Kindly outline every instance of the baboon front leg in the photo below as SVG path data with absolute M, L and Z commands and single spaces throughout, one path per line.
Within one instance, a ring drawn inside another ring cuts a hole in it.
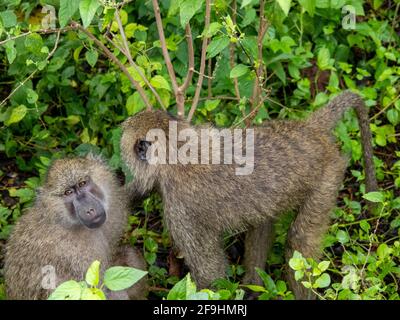
M 288 235 L 288 240 L 286 254 L 287 263 L 296 249 L 299 252 L 306 258 L 310 257 L 315 259 L 319 259 L 321 254 L 321 241 L 324 234 L 328 230 L 330 219 L 329 217 L 331 209 L 335 206 L 337 191 L 340 185 L 341 176 L 337 174 L 332 173 L 324 176 L 319 186 L 306 195 L 306 199 L 300 209 L 297 216 L 291 226 Z M 294 279 L 294 271 L 287 265 L 287 271 L 289 285 L 296 298 L 301 300 L 308 299 L 315 299 L 316 297 L 310 289 L 306 289 L 302 284 Z
M 204 288 L 208 288 L 215 279 L 226 277 L 226 269 L 228 265 L 223 249 L 222 240 L 217 233 L 211 233 L 194 236 L 194 234 L 179 236 L 179 233 L 172 233 L 174 242 L 184 257 L 185 262 L 189 268 L 192 276 L 196 283 L 199 289 Z
M 246 232 L 245 244 L 244 263 L 246 273 L 242 283 L 249 284 L 253 284 L 262 285 L 262 279 L 258 275 L 255 269 L 256 268 L 264 269 L 268 253 L 272 247 L 273 243 L 274 234 L 273 225 L 273 219 L 268 219 L 266 222 L 259 226 L 253 227 Z

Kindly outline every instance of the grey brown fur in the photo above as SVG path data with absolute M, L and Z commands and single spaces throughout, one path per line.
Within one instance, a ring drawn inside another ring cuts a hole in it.
M 307 257 L 319 258 L 321 237 L 328 229 L 330 211 L 335 205 L 338 190 L 342 182 L 347 163 L 346 158 L 340 154 L 331 131 L 347 109 L 353 105 L 361 119 L 362 139 L 366 164 L 367 190 L 376 189 L 376 183 L 372 159 L 372 148 L 367 115 L 362 99 L 356 94 L 346 91 L 335 98 L 327 105 L 303 121 L 268 121 L 261 127 L 255 127 L 255 166 L 252 175 L 235 176 L 234 165 L 201 165 L 197 164 L 151 165 L 138 157 L 135 146 L 139 140 L 145 139 L 147 131 L 154 128 L 163 129 L 168 135 L 169 121 L 174 119 L 164 111 L 145 111 L 124 121 L 121 148 L 124 159 L 135 174 L 135 180 L 129 188 L 133 194 L 144 194 L 154 189 L 162 195 L 164 206 L 164 217 L 175 244 L 184 256 L 194 278 L 200 287 L 208 287 L 214 279 L 225 276 L 227 261 L 223 250 L 222 235 L 225 231 L 248 229 L 245 244 L 245 265 L 247 272 L 244 282 L 260 282 L 253 267 L 264 268 L 267 250 L 272 244 L 272 223 L 282 213 L 288 210 L 297 210 L 297 215 L 289 230 L 286 257 L 290 258 L 295 249 Z M 288 280 L 291 288 L 298 299 L 310 298 L 309 293 L 301 284 L 295 281 L 292 271 L 288 270 Z M 188 127 L 200 129 L 178 119 L 178 131 Z
M 56 285 L 71 279 L 79 281 L 84 280 L 87 269 L 94 260 L 100 260 L 103 271 L 112 265 L 124 265 L 144 269 L 146 265 L 139 252 L 130 247 L 118 245 L 127 223 L 128 213 L 126 196 L 113 174 L 101 160 L 90 156 L 86 158 L 75 158 L 56 160 L 49 169 L 45 183 L 39 190 L 34 206 L 27 211 L 18 221 L 11 235 L 6 248 L 5 267 L 5 280 L 8 299 L 46 299 L 52 290 L 43 289 L 41 284 L 43 277 L 41 270 L 46 265 L 54 266 L 57 277 Z M 84 177 L 90 177 L 93 182 L 99 189 L 102 195 L 106 216 L 106 220 L 100 227 L 91 229 L 79 224 L 72 218 L 63 201 L 63 191 Z M 144 279 L 127 291 L 109 293 L 108 297 L 112 299 L 144 299 L 146 295 L 146 280 Z

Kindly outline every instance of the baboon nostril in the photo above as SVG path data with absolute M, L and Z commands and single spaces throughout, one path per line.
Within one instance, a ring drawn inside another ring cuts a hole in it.
M 85 213 L 89 216 L 91 216 L 95 214 L 95 210 L 92 208 L 90 209 Z

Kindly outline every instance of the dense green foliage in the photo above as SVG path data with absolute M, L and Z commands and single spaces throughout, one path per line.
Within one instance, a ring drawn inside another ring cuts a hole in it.
M 261 44 L 262 62 L 258 55 L 259 0 L 246 0 L 237 1 L 223 0 L 212 1 L 210 27 L 204 30 L 205 0 L 159 0 L 167 46 L 179 84 L 183 83 L 188 71 L 189 56 L 184 27 L 190 21 L 194 44 L 194 69 L 199 71 L 202 37 L 209 37 L 205 75 L 200 101 L 193 118 L 194 123 L 212 122 L 221 128 L 233 125 L 244 126 L 249 119 L 256 125 L 273 118 L 300 118 L 327 102 L 330 96 L 346 88 L 357 90 L 363 95 L 370 109 L 377 176 L 381 191 L 368 196 L 382 205 L 376 216 L 368 216 L 365 207 L 361 149 L 357 119 L 350 111 L 338 125 L 336 134 L 344 152 L 350 155 L 350 165 L 332 217 L 332 225 L 323 242 L 324 256 L 320 264 L 296 254 L 289 265 L 297 271 L 299 280 L 326 299 L 399 299 L 400 261 L 400 152 L 398 140 L 400 136 L 400 1 L 324 0 L 271 0 L 265 2 L 266 33 Z M 127 3 L 119 12 L 131 54 L 137 68 L 133 67 L 122 52 L 123 42 L 111 1 L 83 0 L 64 0 L 8 1 L 0 0 L 0 56 L 1 60 L 0 95 L 0 250 L 4 245 L 13 225 L 34 199 L 34 190 L 39 185 L 50 161 L 70 154 L 83 155 L 90 151 L 100 153 L 108 159 L 111 167 L 131 179 L 120 158 L 119 146 L 120 130 L 118 126 L 123 120 L 145 108 L 145 104 L 124 73 L 84 32 L 68 27 L 70 20 L 78 21 L 111 50 L 143 88 L 152 105 L 160 109 L 160 104 L 139 73 L 144 75 L 169 111 L 176 114 L 176 99 L 161 49 L 151 1 L 139 0 Z M 187 273 L 182 261 L 174 256 L 168 233 L 162 222 L 162 203 L 155 193 L 132 212 L 125 240 L 142 247 L 148 266 L 153 298 L 204 298 L 231 299 L 242 298 L 240 288 L 256 292 L 260 299 L 292 299 L 284 280 L 283 247 L 292 212 L 276 224 L 277 237 L 265 271 L 259 270 L 265 286 L 238 286 L 244 270 L 241 264 L 242 248 L 240 235 L 227 235 L 225 243 L 231 258 L 230 280 L 217 281 L 215 291 L 196 292 L 188 277 L 168 293 L 169 289 Z M 257 67 L 266 66 L 261 102 L 255 106 L 252 99 Z M 52 20 L 41 9 L 46 4 L 52 5 L 59 19 L 55 23 L 61 32 L 43 30 L 44 18 L 51 26 Z M 354 29 L 345 28 L 342 22 L 346 15 L 341 9 L 346 5 L 352 5 L 357 15 Z M 185 105 L 186 115 L 191 107 L 199 73 L 195 72 L 187 91 Z M 6 295 L 0 279 L 0 299 Z

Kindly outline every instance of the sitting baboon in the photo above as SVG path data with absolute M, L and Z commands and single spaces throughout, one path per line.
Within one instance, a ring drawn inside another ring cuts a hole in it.
M 4 269 L 7 295 L 9 299 L 46 299 L 55 287 L 67 280 L 84 280 L 86 271 L 94 260 L 100 260 L 102 271 L 114 265 L 130 266 L 143 269 L 146 265 L 139 252 L 128 246 L 119 246 L 119 242 L 124 232 L 129 212 L 127 208 L 127 196 L 112 173 L 101 159 L 90 155 L 85 158 L 68 158 L 54 161 L 49 169 L 43 186 L 38 189 L 35 204 L 18 220 L 7 244 Z M 126 291 L 108 293 L 108 299 L 144 299 L 146 295 L 146 278 Z
M 144 111 L 126 120 L 123 124 L 121 147 L 124 160 L 135 174 L 135 179 L 130 186 L 130 193 L 144 194 L 154 188 L 161 194 L 164 204 L 164 217 L 174 242 L 183 255 L 199 287 L 208 287 L 213 280 L 224 276 L 228 264 L 223 251 L 222 236 L 225 231 L 238 230 L 247 230 L 245 245 L 245 266 L 247 273 L 244 282 L 260 283 L 255 267 L 264 268 L 268 249 L 272 242 L 272 224 L 280 214 L 293 209 L 298 213 L 289 230 L 286 257 L 290 259 L 295 249 L 307 257 L 319 258 L 320 250 L 320 241 L 329 224 L 329 213 L 335 204 L 338 190 L 341 185 L 348 159 L 340 154 L 332 133 L 335 124 L 349 107 L 354 106 L 359 117 L 365 161 L 367 192 L 376 189 L 376 182 L 372 160 L 372 145 L 367 114 L 363 101 L 357 94 L 346 91 L 332 100 L 329 104 L 302 121 L 268 121 L 262 126 L 254 128 L 254 169 L 248 174 L 238 174 L 234 164 L 211 164 L 203 160 L 204 150 L 191 153 L 190 160 L 183 163 L 176 161 L 175 152 L 191 151 L 191 147 L 181 142 L 191 135 L 188 129 L 192 129 L 202 137 L 201 142 L 209 155 L 225 150 L 226 145 L 232 151 L 232 147 L 226 139 L 219 149 L 211 148 L 210 141 L 219 136 L 213 131 L 203 140 L 202 127 L 192 126 L 184 120 L 179 120 L 163 111 Z M 297 299 L 311 298 L 307 289 L 295 281 L 293 273 L 288 267 L 288 281 Z M 246 139 L 246 150 L 251 150 L 251 140 Z M 170 136 L 176 128 L 179 139 Z M 164 165 L 161 160 L 163 155 L 167 160 Z M 234 134 L 234 130 L 226 129 L 230 133 Z

